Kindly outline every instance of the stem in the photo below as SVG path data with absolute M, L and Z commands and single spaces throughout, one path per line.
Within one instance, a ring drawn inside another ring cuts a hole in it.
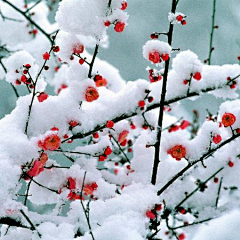
M 94 235 L 93 235 L 89 219 L 89 214 L 87 214 L 87 211 L 84 206 L 82 199 L 83 188 L 84 186 L 86 175 L 87 172 L 85 170 L 82 186 L 80 196 L 80 200 L 82 207 L 84 211 L 84 212 L 87 222 L 90 234 L 92 238 L 92 240 L 95 240 Z
M 11 226 L 23 228 L 28 229 L 30 229 L 28 226 L 22 225 L 22 223 L 17 220 L 14 219 L 9 217 L 2 216 L 0 219 L 0 224 L 4 225 L 8 225 L 9 227 Z
M 192 78 L 192 74 L 189 81 L 189 83 L 187 93 L 187 95 L 189 95 L 191 84 Z
M 209 177 L 208 179 L 203 182 L 194 190 L 189 194 L 178 204 L 176 204 L 178 205 L 174 208 L 176 212 L 180 206 L 189 198 L 193 195 L 201 188 L 201 184 L 205 184 L 214 177 L 225 168 L 223 167 L 221 168 Z
M 85 155 L 94 157 L 98 157 L 96 156 L 91 155 L 93 154 L 80 152 L 72 151 L 68 151 L 57 149 L 58 150 L 54 150 L 54 152 L 66 153 L 75 154 Z
M 240 74 L 238 75 L 230 80 L 230 81 L 227 82 L 227 86 L 228 85 L 238 78 L 239 76 L 240 78 Z
M 28 196 L 30 188 L 30 187 L 32 180 L 33 179 L 31 179 L 28 184 L 26 193 L 24 201 L 24 203 L 25 207 L 27 203 L 27 199 L 29 195 Z
M 213 38 L 215 27 L 215 20 L 216 4 L 216 0 L 213 0 L 213 6 L 212 21 L 212 26 L 210 37 L 209 52 L 208 61 L 208 65 L 211 65 L 211 59 L 213 48 L 212 49 L 213 42 Z
M 223 88 L 227 85 L 224 84 L 224 85 L 217 87 L 210 87 L 202 90 L 198 92 L 192 92 L 187 95 L 178 96 L 178 97 L 165 101 L 164 105 L 168 105 L 188 98 L 196 96 L 200 96 L 203 93 L 205 93 L 219 89 Z M 63 140 L 62 143 L 66 142 L 72 139 L 82 139 L 91 135 L 94 133 L 103 129 L 106 128 L 106 123 L 101 124 L 103 125 L 97 125 L 94 129 L 87 132 L 83 133 L 80 132 L 67 139 Z M 115 123 L 119 122 L 126 119 L 136 116 L 139 114 L 136 110 L 135 112 L 126 113 L 122 113 L 118 116 L 111 120 Z M 156 103 L 146 107 L 148 108 L 144 111 L 147 112 L 160 107 L 160 103 Z
M 157 137 L 155 145 L 154 144 L 155 148 L 154 161 L 152 173 L 151 183 L 154 185 L 156 184 L 157 173 L 158 169 L 158 165 L 160 161 L 159 157 L 161 141 L 162 128 L 163 118 L 164 109 L 166 93 L 167 83 L 169 67 L 170 63 L 170 59 L 168 59 L 165 64 L 165 68 L 163 78 L 163 83 L 162 88 L 161 97 L 159 105 L 160 105 L 160 109 L 158 121 L 157 133 Z M 172 44 L 173 28 L 174 25 L 170 23 L 168 35 L 168 44 L 170 45 Z M 171 12 L 174 13 L 176 12 L 176 4 L 175 0 L 173 0 L 172 3 L 172 7 Z
M 170 226 L 170 229 L 175 230 L 177 229 L 186 227 L 198 224 L 206 222 L 211 220 L 214 218 L 210 218 L 206 219 L 199 221 L 191 223 L 186 225 L 182 225 L 172 228 Z
M 219 184 L 217 196 L 215 206 L 216 209 L 218 207 L 218 203 L 220 195 L 221 188 L 222 184 L 223 177 L 222 176 Z
M 33 182 L 39 186 L 44 188 L 52 192 L 59 194 L 59 191 L 52 189 L 49 188 L 41 184 L 33 179 L 34 178 L 30 176 L 26 173 L 23 173 L 30 178 Z
M 89 73 L 88 74 L 88 78 L 91 78 L 92 76 L 92 72 L 94 63 L 98 52 L 99 45 L 97 44 L 96 43 L 95 49 L 92 60 L 90 64 Z
M 31 230 L 35 230 L 40 238 L 41 238 L 41 235 L 36 228 L 30 219 L 24 212 L 22 209 L 20 211 L 21 213 L 25 218 L 30 225 L 31 226 Z
M 38 1 L 24 12 L 26 14 L 27 13 L 35 7 L 40 3 L 43 1 L 41 0 Z
M 46 64 L 48 60 L 45 60 L 42 66 L 42 67 L 38 73 L 36 79 L 34 83 L 33 81 L 34 86 L 33 91 L 31 102 L 29 106 L 29 109 L 27 118 L 25 128 L 25 134 L 27 135 L 28 128 L 29 122 L 30 117 L 31 113 L 34 100 L 35 97 L 37 93 L 36 90 L 37 82 Z M 52 41 L 51 42 L 51 48 L 49 52 L 48 52 L 50 55 L 53 49 L 54 40 Z M 58 31 L 57 31 L 54 38 L 55 39 L 58 33 Z
M 180 177 L 188 170 L 196 164 L 201 161 L 202 161 L 210 156 L 219 149 L 221 148 L 232 141 L 239 137 L 240 137 L 240 134 L 237 134 L 233 136 L 226 140 L 220 144 L 215 148 L 208 151 L 207 153 L 203 154 L 201 158 L 199 159 L 188 163 L 188 165 L 186 166 L 180 171 L 168 182 L 157 192 L 158 197 L 159 196 Z
M 118 147 L 119 149 L 123 154 L 126 160 L 126 161 L 130 163 L 130 161 L 122 148 L 118 142 L 112 134 L 111 136 L 112 138 Z

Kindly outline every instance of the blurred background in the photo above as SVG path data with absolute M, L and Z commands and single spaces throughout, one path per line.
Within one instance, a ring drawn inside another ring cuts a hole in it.
M 171 0 L 152 0 L 148 1 L 140 0 L 129 0 L 127 11 L 130 16 L 127 27 L 123 33 L 116 33 L 111 26 L 109 29 L 109 36 L 110 44 L 108 49 L 100 49 L 98 57 L 107 61 L 119 69 L 121 75 L 127 81 L 133 81 L 140 78 L 148 79 L 148 73 L 146 70 L 148 63 L 142 56 L 142 47 L 146 41 L 150 39 L 150 34 L 155 31 L 160 32 L 168 31 L 168 14 L 171 8 Z M 173 48 L 179 48 L 183 50 L 189 49 L 197 54 L 200 60 L 204 61 L 208 56 L 211 26 L 213 4 L 213 0 L 180 0 L 177 11 L 183 13 L 188 16 L 186 20 L 187 24 L 184 26 L 176 24 L 173 39 Z M 237 58 L 240 54 L 240 0 L 216 0 L 216 23 L 219 27 L 215 32 L 213 41 L 213 45 L 215 49 L 212 56 L 212 64 L 220 65 L 225 64 L 233 64 L 239 62 Z M 0 81 L 0 119 L 14 108 L 16 99 L 9 84 L 4 81 Z M 209 108 L 213 113 L 216 112 L 220 101 L 210 96 L 205 94 L 203 98 L 195 102 L 183 101 L 183 107 L 190 112 L 195 108 L 204 109 L 206 101 L 211 101 L 211 105 Z M 55 8 L 49 16 L 50 21 L 54 21 L 54 16 Z M 166 40 L 166 36 L 161 36 L 160 39 Z M 49 3 L 53 0 L 48 0 Z

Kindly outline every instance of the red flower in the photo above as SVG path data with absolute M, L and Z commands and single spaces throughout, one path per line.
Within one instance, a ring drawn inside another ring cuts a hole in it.
M 186 21 L 184 19 L 181 23 L 182 25 L 186 25 Z
M 25 180 L 29 180 L 29 179 L 38 175 L 45 169 L 43 168 L 44 166 L 40 161 L 36 160 L 33 163 L 33 164 L 30 170 L 26 172 L 28 173 L 25 174 L 27 174 L 24 178 Z
M 180 145 L 177 145 L 173 147 L 166 152 L 169 154 L 178 161 L 180 161 L 182 157 L 183 158 L 184 158 L 186 154 L 186 150 L 184 146 Z
M 104 24 L 106 27 L 110 26 L 111 22 L 109 21 L 105 21 Z
M 138 106 L 140 107 L 144 107 L 145 106 L 145 102 L 146 101 L 142 100 L 138 102 Z
M 78 124 L 78 122 L 74 120 L 70 120 L 72 121 L 69 121 L 69 125 L 72 127 L 76 127 Z
M 236 119 L 235 115 L 231 113 L 224 113 L 224 115 L 222 117 L 222 122 L 224 126 L 224 127 L 228 127 L 233 125 L 235 123 Z
M 150 36 L 151 39 L 158 39 L 159 35 L 155 33 L 152 33 Z
M 43 59 L 45 60 L 49 60 L 50 58 L 50 54 L 47 52 L 43 54 Z
M 27 69 L 31 68 L 31 65 L 30 64 L 26 64 L 24 67 L 28 68 Z
M 73 201 L 79 199 L 80 199 L 80 195 L 77 195 L 75 192 L 71 191 L 70 192 L 67 197 L 69 200 Z M 82 199 L 83 200 L 84 200 L 83 196 Z
M 93 182 L 91 185 L 91 186 L 95 191 L 98 187 L 98 186 L 96 182 Z
M 163 61 L 167 61 L 169 58 L 169 54 L 162 54 L 161 57 Z
M 189 121 L 185 120 L 184 119 L 180 125 L 180 128 L 183 130 L 187 128 L 190 124 Z
M 136 126 L 132 123 L 131 122 L 130 126 L 132 130 L 136 129 Z
M 155 63 L 160 63 L 161 62 L 160 58 L 160 54 L 156 51 L 152 52 L 150 52 L 149 55 L 149 60 L 154 63 L 157 64 Z
M 181 15 L 179 15 L 176 17 L 177 21 L 181 22 L 183 20 L 183 16 Z
M 54 151 L 55 150 L 59 148 L 61 144 L 61 140 L 60 137 L 55 134 L 51 134 L 53 135 L 47 136 L 42 142 L 41 139 L 38 143 L 38 146 L 44 150 Z
M 123 0 L 121 10 L 125 10 L 127 7 L 127 3 L 128 2 L 124 1 Z
M 100 162 L 104 161 L 107 157 L 104 155 L 99 156 L 99 159 L 98 159 Z
M 233 167 L 234 165 L 235 164 L 231 161 L 228 162 L 229 167 Z
M 146 212 L 146 216 L 151 219 L 155 219 L 156 217 L 156 215 L 150 210 L 149 210 Z
M 85 98 L 87 102 L 91 102 L 97 100 L 99 98 L 99 94 L 97 90 L 96 89 L 96 88 L 89 86 L 91 87 L 87 87 L 85 94 Z
M 194 79 L 198 81 L 200 81 L 202 77 L 200 72 L 196 72 L 193 76 Z
M 45 163 L 46 163 L 48 159 L 48 155 L 45 153 L 43 153 L 39 159 L 34 161 L 30 170 L 28 171 L 27 172 L 25 177 L 24 175 L 24 179 L 26 180 L 30 180 L 30 177 L 34 177 L 40 174 L 44 169 Z
M 185 85 L 187 85 L 189 81 L 186 79 L 183 81 L 184 86 Z
M 83 191 L 86 196 L 91 195 L 93 195 L 93 191 L 94 191 L 93 187 L 90 185 L 88 184 L 83 187 Z
M 117 22 L 115 25 L 114 30 L 117 32 L 123 32 L 123 31 L 125 27 L 125 23 L 121 22 Z
M 174 132 L 179 130 L 179 126 L 177 125 L 173 125 L 169 127 L 168 132 Z
M 93 138 L 97 138 L 95 139 L 99 138 L 99 134 L 97 132 L 93 134 Z
M 125 147 L 127 143 L 127 139 L 124 140 L 124 141 L 119 144 L 124 147 L 124 145 Z
M 79 59 L 79 64 L 82 65 L 84 64 L 84 59 Z
M 156 211 L 161 211 L 162 209 L 162 205 L 161 204 L 157 204 L 156 207 Z
M 108 156 L 109 155 L 112 153 L 112 150 L 109 146 L 105 149 L 104 154 L 104 155 Z
M 54 127 L 50 129 L 53 131 L 59 131 L 59 127 L 58 129 L 55 125 Z
M 37 97 L 39 102 L 43 102 L 44 101 L 48 98 L 48 94 L 44 93 L 46 92 L 41 92 Z
M 218 134 L 213 137 L 213 142 L 216 144 L 220 143 L 222 140 L 222 139 L 221 135 Z
M 40 163 L 41 162 L 44 166 L 45 164 L 46 163 L 48 159 L 48 155 L 45 153 L 43 153 L 39 159 Z
M 108 85 L 107 84 L 107 80 L 104 78 L 100 79 L 102 80 L 97 80 L 95 81 L 96 87 L 100 87 Z
M 108 122 L 107 120 L 106 127 L 109 128 L 113 128 L 114 124 L 114 122 L 110 120 Z
M 128 136 L 129 132 L 126 130 L 123 131 L 119 134 L 118 141 L 120 144 L 124 142 L 125 141 L 127 136 Z
M 54 46 L 53 49 L 54 52 L 59 52 L 60 51 L 60 47 L 58 46 Z
M 80 43 L 76 43 L 78 44 L 73 45 L 73 50 L 72 48 L 73 53 L 77 54 L 81 54 L 84 50 L 84 45 Z
M 180 240 L 184 240 L 186 237 L 187 236 L 183 233 L 182 233 L 178 235 L 178 239 Z
M 26 83 L 27 79 L 25 75 L 22 75 L 21 78 L 21 82 Z
M 71 191 L 72 190 L 76 189 L 76 180 L 70 177 L 68 179 L 68 187 Z

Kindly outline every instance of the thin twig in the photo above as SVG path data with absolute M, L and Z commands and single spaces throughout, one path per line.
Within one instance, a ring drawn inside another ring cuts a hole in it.
M 207 61 L 208 61 L 208 65 L 211 65 L 211 58 L 213 50 L 213 38 L 215 27 L 215 21 L 216 5 L 216 0 L 213 0 L 213 7 L 212 20 L 211 33 L 210 38 L 209 51 L 209 55 Z
M 82 207 L 84 211 L 84 212 L 87 222 L 90 234 L 92 238 L 92 240 L 95 240 L 94 235 L 93 235 L 90 223 L 89 216 L 87 213 L 87 211 L 84 206 L 82 198 L 83 189 L 85 181 L 86 175 L 87 172 L 85 170 L 82 186 L 80 196 L 80 200 Z
M 94 157 L 98 157 L 96 156 L 95 156 L 89 153 L 80 152 L 76 151 L 64 150 L 56 149 L 58 150 L 54 150 L 54 152 L 66 153 L 73 154 L 85 155 Z
M 218 206 L 219 199 L 221 190 L 223 177 L 221 177 L 218 189 L 216 201 L 215 206 L 216 209 Z
M 168 105 L 173 103 L 178 102 L 185 99 L 197 96 L 199 96 L 203 93 L 205 93 L 210 92 L 215 90 L 224 88 L 227 85 L 225 84 L 218 87 L 210 87 L 208 88 L 200 90 L 202 91 L 191 92 L 187 95 L 185 94 L 165 101 L 164 105 Z M 97 125 L 94 129 L 87 132 L 83 133 L 80 132 L 74 135 L 69 138 L 62 141 L 62 143 L 66 142 L 72 139 L 82 139 L 91 135 L 94 133 L 103 129 L 106 128 L 106 123 L 104 122 L 103 124 L 99 125 Z M 134 111 L 134 112 L 125 113 L 121 114 L 120 115 L 111 120 L 115 123 L 119 122 L 126 119 L 133 117 L 138 115 L 139 113 L 138 111 Z M 160 105 L 159 103 L 155 103 L 151 105 L 147 107 L 148 108 L 144 111 L 147 112 L 153 110 L 160 107 Z
M 88 78 L 91 78 L 92 76 L 92 72 L 94 63 L 98 52 L 99 44 L 96 44 L 94 52 L 91 63 L 90 64 L 88 76 Z
M 24 12 L 26 14 L 27 13 L 35 7 L 40 3 L 43 1 L 41 0 L 39 0 L 36 2 L 29 8 Z
M 33 92 L 31 102 L 29 106 L 28 114 L 25 127 L 25 133 L 27 136 L 28 127 L 31 114 L 32 110 L 33 103 L 36 95 L 37 94 L 36 91 L 37 83 L 40 76 L 48 60 L 45 60 L 42 66 L 42 67 L 38 73 L 36 79 L 34 83 L 33 81 L 34 89 L 33 87 Z M 51 47 L 49 53 L 48 51 L 49 55 L 50 55 L 53 49 L 54 40 L 51 43 Z M 57 30 L 55 37 L 53 38 L 55 39 L 58 33 L 58 32 Z
M 30 187 L 32 180 L 31 178 L 29 182 L 30 183 L 28 183 L 25 197 L 24 202 L 25 207 L 27 203 L 27 199 L 29 195 L 28 196 L 30 188 Z
M 214 218 L 209 218 L 207 219 L 206 219 L 199 221 L 184 225 L 181 225 L 176 227 L 170 228 L 174 230 L 181 228 L 183 228 L 195 225 L 210 221 L 211 220 Z
M 31 230 L 35 230 L 40 238 L 41 238 L 41 234 L 39 233 L 37 229 L 34 225 L 30 219 L 25 213 L 22 209 L 20 211 L 21 213 L 25 218 L 30 225 L 31 226 Z
M 200 189 L 202 184 L 205 184 L 214 177 L 225 168 L 223 167 L 222 167 L 218 170 L 207 179 L 203 182 L 202 181 L 200 185 L 199 183 L 199 186 L 190 193 L 186 195 L 186 196 L 181 202 L 176 205 L 174 209 L 176 210 L 174 211 L 178 211 L 179 207 L 188 199 L 192 196 Z
M 161 141 L 162 130 L 163 118 L 165 101 L 166 93 L 167 86 L 168 74 L 170 63 L 170 59 L 168 59 L 165 64 L 165 68 L 163 77 L 163 81 L 161 94 L 161 98 L 159 103 L 160 107 L 159 114 L 157 130 L 157 133 L 156 142 L 154 146 L 155 147 L 154 160 L 153 168 L 152 173 L 151 182 L 154 186 L 156 183 L 158 167 L 160 160 L 159 158 Z M 170 23 L 169 27 L 168 36 L 168 43 L 171 47 L 173 34 L 173 29 L 174 25 Z M 171 12 L 174 13 L 176 12 L 176 4 L 175 0 L 172 0 L 172 7 Z
M 26 173 L 23 174 L 30 178 L 33 182 L 39 186 L 44 188 L 52 192 L 59 194 L 59 191 L 57 190 L 52 189 L 45 186 L 41 184 L 35 180 L 34 181 L 33 177 L 30 176 Z
M 220 144 L 216 147 L 210 150 L 204 154 L 203 154 L 201 158 L 197 160 L 189 162 L 187 166 L 186 166 L 181 170 L 158 191 L 157 194 L 159 196 L 170 186 L 180 177 L 187 171 L 192 167 L 199 162 L 204 160 L 205 159 L 206 159 L 214 153 L 219 149 L 221 148 L 232 141 L 240 137 L 240 133 L 237 134 L 229 138 Z
M 189 95 L 191 84 L 192 79 L 192 75 L 191 75 L 188 85 L 187 95 Z
M 121 151 L 124 156 L 126 160 L 126 161 L 130 163 L 130 160 L 129 159 L 120 145 L 113 135 L 111 135 L 112 138 L 118 147 L 120 151 Z
M 8 17 L 7 17 L 4 15 L 3 14 L 1 10 L 0 8 L 0 15 L 4 22 L 6 20 L 18 22 L 24 22 L 21 20 L 16 19 Z

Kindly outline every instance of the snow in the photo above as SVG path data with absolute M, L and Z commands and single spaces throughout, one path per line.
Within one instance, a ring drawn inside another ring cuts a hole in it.
M 5 21 L 1 20 L 1 43 L 6 43 L 10 51 L 3 59 L 3 63 L 7 70 L 4 80 L 15 85 L 18 91 L 25 90 L 17 100 L 15 109 L 0 121 L 0 173 L 2 186 L 0 192 L 1 216 L 16 219 L 29 227 L 29 223 L 22 215 L 20 210 L 24 210 L 45 240 L 91 240 L 90 228 L 96 240 L 143 240 L 153 233 L 149 228 L 152 222 L 146 215 L 146 211 L 154 211 L 157 204 L 162 204 L 164 210 L 158 214 L 161 231 L 155 236 L 164 239 L 167 228 L 165 219 L 161 215 L 167 207 L 170 211 L 170 223 L 173 227 L 211 217 L 215 218 L 208 223 L 180 229 L 175 234 L 185 233 L 187 238 L 195 240 L 202 239 L 238 239 L 239 201 L 240 197 L 239 184 L 239 142 L 237 138 L 221 148 L 202 162 L 197 163 L 209 150 L 213 151 L 235 134 L 240 126 L 240 116 L 238 95 L 240 66 L 236 64 L 231 65 L 213 66 L 204 65 L 195 53 L 189 50 L 179 52 L 172 60 L 168 75 L 166 99 L 161 139 L 161 145 L 156 186 L 151 185 L 156 139 L 158 128 L 159 107 L 163 78 L 157 82 L 141 79 L 127 82 L 121 77 L 119 70 L 97 56 L 95 60 L 90 53 L 97 43 L 101 47 L 108 47 L 108 27 L 103 24 L 107 21 L 111 22 L 109 28 L 121 21 L 127 26 L 128 14 L 122 10 L 122 0 L 112 0 L 110 7 L 108 0 L 70 0 L 59 3 L 55 25 L 48 22 L 49 9 L 44 1 L 34 8 L 32 18 L 49 33 L 59 28 L 54 45 L 60 48 L 59 52 L 52 51 L 50 60 L 46 63 L 50 70 L 44 69 L 38 78 L 38 74 L 44 63 L 42 55 L 50 50 L 49 39 L 41 33 L 37 33 L 35 37 L 29 34 L 29 27 L 26 20 L 5 3 L 0 3 L 1 10 L 4 14 L 18 18 L 23 22 Z M 202 95 L 206 89 L 217 98 L 232 99 L 221 104 L 216 118 L 209 118 L 199 124 L 198 132 L 193 133 L 191 117 L 186 115 L 178 98 L 184 98 L 194 92 L 192 101 L 198 101 L 197 94 Z M 44 151 L 49 157 L 42 172 L 33 178 L 34 181 L 24 180 L 23 172 L 32 168 L 31 163 L 38 161 L 44 150 L 37 144 L 55 133 L 61 140 L 61 145 L 58 151 Z M 172 53 L 172 48 L 167 42 L 156 40 L 148 40 L 143 47 L 142 52 L 145 59 L 150 62 L 149 54 L 155 53 L 158 58 L 153 73 L 163 75 L 165 63 Z M 36 231 L 12 227 L 7 231 L 6 226 L 1 226 L 1 239 L 38 240 L 39 236 Z M 30 74 L 34 82 L 38 80 L 35 87 L 37 94 L 29 93 L 23 83 L 19 87 L 15 81 L 25 75 Z M 233 113 L 236 117 L 236 122 L 230 127 L 220 127 L 224 113 Z M 176 160 L 168 151 L 177 145 L 186 148 L 186 156 Z M 180 124 L 179 115 L 190 122 L 190 127 L 172 132 L 167 129 L 173 124 Z M 86 100 L 86 91 L 89 87 L 94 88 L 99 93 L 99 97 L 90 102 Z M 179 213 L 175 208 L 185 197 L 196 189 L 195 193 L 181 204 L 186 210 L 186 214 Z M 72 59 L 74 45 L 84 45 L 84 51 Z M 181 23 L 175 19 L 179 15 L 186 17 L 182 12 L 168 15 L 171 24 Z M 178 174 L 177 178 L 159 197 L 156 193 Z M 43 103 L 37 100 L 38 93 L 45 91 L 49 96 Z M 97 86 L 96 76 L 106 79 L 106 86 Z M 99 161 L 108 146 L 113 151 L 103 161 Z M 27 185 L 29 189 L 26 206 L 21 202 Z M 79 196 L 83 194 L 82 189 L 87 186 L 91 194 L 83 196 L 85 200 L 80 200 Z M 11 2 L 23 10 L 24 2 L 15 0 Z M 213 136 L 219 134 L 222 139 L 220 143 L 213 143 Z M 105 127 L 108 120 L 114 121 L 114 127 L 110 129 Z M 195 165 L 182 174 L 183 169 L 191 164 Z M 30 73 L 26 73 L 26 64 L 31 64 Z M 143 110 L 139 106 L 139 101 L 145 101 Z M 71 126 L 69 121 L 77 121 L 77 126 Z M 74 188 L 69 187 L 70 178 L 74 183 Z M 87 60 L 82 64 L 78 63 L 80 58 Z M 50 94 L 49 87 L 54 88 L 55 93 Z M 66 140 L 66 134 L 75 141 Z M 234 89 L 230 81 L 235 78 Z M 93 133 L 98 133 L 99 137 L 94 139 Z M 220 190 L 218 204 L 216 208 L 218 192 Z M 73 238 L 79 229 L 81 234 Z M 148 101 L 148 97 L 153 97 L 153 102 Z M 91 71 L 88 65 L 94 63 Z M 30 123 L 26 132 L 26 122 Z M 144 125 L 152 126 L 144 130 Z M 218 183 L 214 182 L 214 177 L 218 178 Z M 57 131 L 50 130 L 57 126 Z M 12 38 L 12 33 L 18 36 Z M 30 114 L 28 108 L 32 106 Z M 189 80 L 185 85 L 184 80 Z
M 195 238 L 194 236 L 193 240 L 207 239 L 205 240 L 222 240 L 239 239 L 240 235 L 239 234 L 238 225 L 239 227 L 239 220 L 240 212 L 237 210 L 233 210 L 233 211 L 228 213 L 223 216 L 218 218 L 211 221 L 207 224 L 200 226 L 197 232 Z

